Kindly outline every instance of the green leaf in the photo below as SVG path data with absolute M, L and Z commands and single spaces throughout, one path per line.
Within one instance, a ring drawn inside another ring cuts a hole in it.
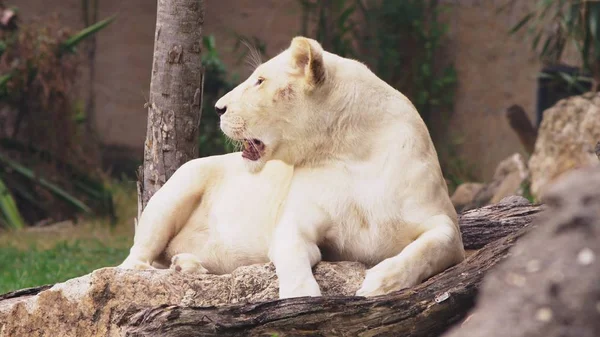
M 0 88 L 6 85 L 6 84 L 12 77 L 12 73 L 8 73 L 10 74 L 7 74 L 0 76 Z
M 539 74 L 538 72 L 538 78 L 541 79 L 552 79 L 556 77 L 552 75 L 544 72 L 540 72 Z
M 100 21 L 82 30 L 69 38 L 61 44 L 61 49 L 66 51 L 73 52 L 75 47 L 82 41 L 87 38 L 98 32 L 106 27 L 116 19 L 117 15 L 116 14 L 108 18 Z
M 213 35 L 209 35 L 204 38 L 204 45 L 206 49 L 212 51 L 216 50 L 216 44 L 215 39 Z
M 347 24 L 348 19 L 355 11 L 356 7 L 354 6 L 350 6 L 341 13 L 339 18 L 338 21 L 341 25 L 344 25 L 346 22 Z
M 548 37 L 544 43 L 544 44 L 540 53 L 541 56 L 543 56 L 547 55 L 549 47 L 552 41 L 552 39 Z
M 12 196 L 3 181 L 0 178 L 0 209 L 3 215 L 6 220 L 6 224 L 13 229 L 19 229 L 24 227 L 25 223 L 20 213 Z
M 600 3 L 595 2 L 587 4 L 589 5 L 588 15 L 589 29 L 592 41 L 593 47 L 593 56 L 595 62 L 599 58 L 600 54 L 600 23 L 599 25 L 600 17 Z
M 530 19 L 534 17 L 534 13 L 533 12 L 528 14 L 524 17 L 515 25 L 509 30 L 509 34 L 513 34 L 520 30 L 524 25 L 528 23 Z
M 37 176 L 34 172 L 18 163 L 9 159 L 9 158 L 2 154 L 0 154 L 0 162 L 2 162 L 11 168 L 16 172 L 25 177 L 35 182 L 44 187 L 56 195 L 74 206 L 82 211 L 86 213 L 91 213 L 91 209 L 87 205 L 59 187 L 49 182 L 43 178 Z
M 586 89 L 579 84 L 577 79 L 574 77 L 568 74 L 563 72 L 559 72 L 558 75 L 565 80 L 568 84 L 573 86 L 582 93 L 586 92 Z
M 542 35 L 542 34 L 538 33 L 533 39 L 532 44 L 532 49 L 535 50 L 536 50 Z

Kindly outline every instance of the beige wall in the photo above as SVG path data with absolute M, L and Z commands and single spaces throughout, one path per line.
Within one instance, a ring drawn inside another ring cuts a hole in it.
M 461 141 L 460 152 L 464 159 L 475 166 L 478 176 L 485 179 L 490 179 L 498 162 L 517 151 L 522 151 L 518 138 L 510 128 L 504 116 L 504 109 L 513 104 L 518 104 L 524 107 L 532 121 L 535 121 L 536 75 L 541 68 L 534 53 L 530 51 L 530 43 L 526 36 L 510 36 L 506 33 L 526 12 L 527 7 L 531 6 L 532 0 L 522 0 L 511 10 L 501 13 L 497 13 L 497 6 L 506 0 L 498 1 L 455 0 L 448 2 L 453 5 L 446 18 L 450 26 L 449 39 L 449 53 L 453 59 L 458 75 L 458 84 L 453 116 L 450 126 L 453 133 L 452 137 Z
M 505 0 L 445 0 L 453 8 L 444 16 L 450 25 L 448 56 L 455 61 L 459 79 L 454 114 L 450 124 L 455 139 L 462 139 L 461 153 L 467 161 L 475 165 L 476 173 L 480 178 L 489 179 L 497 163 L 510 154 L 521 149 L 517 139 L 504 119 L 503 109 L 512 103 L 522 104 L 533 119 L 535 96 L 535 75 L 539 68 L 536 58 L 529 50 L 529 43 L 523 39 L 509 37 L 506 32 L 530 4 L 532 0 L 521 0 L 519 5 L 511 11 L 500 15 L 495 12 L 495 7 Z M 97 52 L 97 69 L 96 98 L 97 122 L 101 135 L 106 142 L 141 149 L 145 135 L 146 113 L 143 106 L 149 86 L 155 23 L 156 0 L 103 0 L 101 4 L 101 18 L 119 12 L 118 20 L 99 36 Z M 299 30 L 300 18 L 294 15 L 297 4 L 296 0 L 206 0 L 205 34 L 215 34 L 218 47 L 227 64 L 245 77 L 249 70 L 235 65 L 231 51 L 234 40 L 232 33 L 237 31 L 249 36 L 255 35 L 267 43 L 269 56 L 285 49 L 291 39 Z M 77 27 L 81 27 L 79 0 L 20 0 L 16 2 L 24 15 L 42 15 L 50 9 L 59 11 L 63 17 Z M 138 149 L 133 155 L 142 155 Z

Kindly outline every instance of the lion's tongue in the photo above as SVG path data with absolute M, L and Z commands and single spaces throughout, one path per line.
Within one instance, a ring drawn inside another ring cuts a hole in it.
M 260 158 L 260 154 L 256 147 L 252 145 L 250 140 L 244 140 L 244 148 L 242 152 L 242 157 L 249 159 L 254 161 L 259 159 Z

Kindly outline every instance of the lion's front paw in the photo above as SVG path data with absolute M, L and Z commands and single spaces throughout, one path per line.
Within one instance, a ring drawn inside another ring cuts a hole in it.
M 279 297 L 280 299 L 289 298 L 311 296 L 321 296 L 321 292 L 319 286 L 314 278 L 308 278 L 305 282 L 297 283 L 296 285 L 292 285 L 280 284 Z
M 188 273 L 199 273 L 204 274 L 208 273 L 208 270 L 204 268 L 199 260 L 195 255 L 188 253 L 183 253 L 172 256 L 170 269 L 173 269 L 177 271 Z
M 387 269 L 376 266 L 375 267 L 367 271 L 366 276 L 362 284 L 360 289 L 356 292 L 356 296 L 363 296 L 368 297 L 373 296 L 384 295 L 395 291 L 414 286 L 417 282 L 415 280 L 411 280 L 405 273 L 391 273 L 386 270 Z
M 123 269 L 138 270 L 142 270 L 155 269 L 154 267 L 149 264 L 149 263 L 134 259 L 130 258 L 128 258 L 115 268 Z

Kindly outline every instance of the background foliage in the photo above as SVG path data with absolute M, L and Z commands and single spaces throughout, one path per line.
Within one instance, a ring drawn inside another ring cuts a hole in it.
M 404 94 L 412 101 L 432 134 L 446 134 L 446 128 L 453 106 L 457 75 L 453 64 L 443 58 L 445 40 L 448 29 L 447 25 L 439 20 L 445 8 L 436 0 L 325 0 L 321 1 L 309 0 L 298 0 L 302 9 L 300 34 L 312 37 L 321 42 L 324 48 L 342 56 L 357 59 L 367 64 L 379 77 Z M 443 172 L 448 181 L 451 190 L 460 183 L 473 180 L 472 169 L 460 158 L 456 149 L 462 141 L 452 135 L 447 135 L 448 141 L 436 144 Z
M 63 27 L 62 23 L 54 19 L 18 26 L 18 29 L 2 31 L 0 37 L 0 91 L 1 103 L 11 107 L 16 116 L 4 133 L 0 124 L 0 145 L 6 150 L 0 158 L 0 179 L 5 178 L 0 191 L 8 191 L 0 203 L 1 221 L 16 227 L 50 217 L 55 221 L 72 216 L 73 212 L 98 211 L 112 213 L 111 191 L 103 181 L 102 173 L 94 171 L 95 163 L 89 154 L 98 150 L 93 140 L 87 139 L 88 133 L 85 105 L 74 95 L 73 85 L 80 61 L 76 45 L 110 23 L 110 19 L 91 26 L 76 34 Z M 379 76 L 411 99 L 430 129 L 433 121 L 446 120 L 452 108 L 456 74 L 451 63 L 440 62 L 447 27 L 438 18 L 443 9 L 436 0 L 322 0 L 298 0 L 301 7 L 301 34 L 318 39 L 326 49 L 345 57 L 355 58 L 364 62 Z M 201 157 L 231 152 L 236 149 L 219 130 L 219 118 L 214 112 L 215 101 L 240 82 L 239 77 L 229 71 L 221 60 L 214 36 L 204 36 L 202 60 L 205 67 L 203 110 L 198 146 Z M 449 181 L 456 184 L 468 179 L 467 168 L 455 154 L 453 144 L 437 150 L 445 154 L 442 166 Z M 262 40 L 236 33 L 238 62 L 242 62 L 249 52 L 265 56 L 266 47 Z M 20 219 L 18 210 L 27 210 Z
M 105 214 L 113 215 L 111 193 L 102 182 L 93 153 L 97 145 L 88 139 L 86 132 L 80 126 L 82 119 L 76 103 L 73 87 L 78 72 L 79 62 L 77 49 L 78 44 L 106 27 L 115 18 L 109 18 L 96 23 L 78 32 L 74 32 L 64 26 L 56 16 L 50 16 L 46 20 L 30 22 L 21 24 L 15 14 L 9 24 L 0 27 L 0 180 L 0 227 L 21 228 L 25 222 L 32 223 L 42 220 L 58 221 L 70 217 L 79 212 Z M 0 0 L 0 11 L 4 14 L 16 13 L 16 9 L 6 7 Z
M 313 37 L 322 43 L 324 48 L 342 56 L 358 59 L 365 63 L 381 78 L 407 96 L 415 105 L 425 122 L 430 128 L 432 118 L 446 117 L 441 114 L 452 109 L 454 88 L 457 80 L 455 69 L 451 64 L 444 64 L 440 62 L 447 26 L 438 20 L 443 7 L 434 0 L 407 0 L 403 1 L 389 0 L 327 0 L 321 1 L 299 0 L 302 7 L 302 34 Z
M 547 65 L 556 65 L 561 63 L 561 59 L 566 49 L 570 46 L 574 47 L 582 63 L 581 72 L 574 76 L 560 71 L 557 79 L 576 87 L 581 92 L 589 91 L 582 87 L 580 83 L 592 82 L 592 90 L 597 92 L 600 81 L 600 2 L 585 0 L 537 0 L 532 10 L 528 12 L 511 28 L 510 33 L 513 34 L 518 32 L 525 31 L 531 36 L 531 48 L 538 53 L 540 60 Z M 504 10 L 514 4 L 516 0 L 509 0 L 500 10 Z

